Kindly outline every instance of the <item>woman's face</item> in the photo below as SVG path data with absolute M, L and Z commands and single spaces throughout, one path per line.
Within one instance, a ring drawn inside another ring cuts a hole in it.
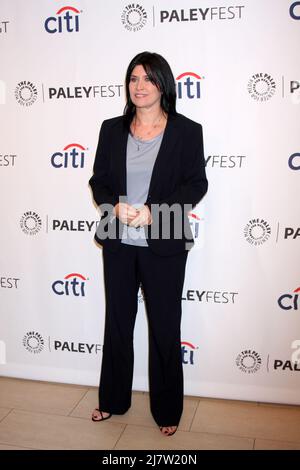
M 154 106 L 160 105 L 161 93 L 155 85 L 149 79 L 147 74 L 142 65 L 137 65 L 133 70 L 130 78 L 129 85 L 129 91 L 131 100 L 137 108 L 150 108 Z

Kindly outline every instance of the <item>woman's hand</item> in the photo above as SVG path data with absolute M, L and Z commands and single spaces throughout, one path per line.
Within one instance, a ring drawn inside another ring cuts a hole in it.
M 138 213 L 138 211 L 132 206 L 126 203 L 120 203 L 116 204 L 113 211 L 115 215 L 119 218 L 122 223 L 125 224 L 130 225 L 130 224 L 136 217 Z
M 145 205 L 140 208 L 136 210 L 137 214 L 135 218 L 129 223 L 129 225 L 136 228 L 138 227 L 142 227 L 146 225 L 150 225 L 152 222 L 152 218 L 151 213 L 148 207 L 148 206 Z

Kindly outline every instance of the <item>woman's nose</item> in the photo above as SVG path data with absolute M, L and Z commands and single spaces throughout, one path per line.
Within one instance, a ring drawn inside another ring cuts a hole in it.
M 143 80 L 137 80 L 136 85 L 136 89 L 138 90 L 142 90 L 144 86 L 143 84 Z

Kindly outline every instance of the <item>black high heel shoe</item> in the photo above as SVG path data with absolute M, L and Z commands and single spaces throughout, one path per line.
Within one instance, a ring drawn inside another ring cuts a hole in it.
M 175 427 L 177 428 L 173 431 L 169 432 L 166 433 L 162 431 L 164 427 L 165 428 L 172 427 L 174 426 L 159 426 L 159 428 L 162 434 L 166 436 L 170 436 L 174 435 L 178 428 L 178 426 Z
M 94 411 L 96 411 L 100 413 L 100 417 L 101 417 L 100 419 L 96 419 L 93 415 L 92 413 L 92 421 L 97 422 L 103 421 L 109 419 L 112 415 L 110 412 L 109 415 L 105 417 L 104 418 L 103 413 L 104 412 L 100 411 L 101 410 L 97 408 L 96 407 Z

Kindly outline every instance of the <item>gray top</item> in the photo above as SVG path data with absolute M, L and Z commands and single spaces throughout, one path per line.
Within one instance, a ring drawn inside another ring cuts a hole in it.
M 144 141 L 137 139 L 129 133 L 127 144 L 127 203 L 137 208 L 141 207 L 145 202 L 147 198 L 151 178 L 154 164 L 159 151 L 163 136 L 163 132 L 151 140 Z M 128 225 L 124 225 L 122 237 L 122 243 L 138 246 L 148 246 L 145 234 L 145 229 L 141 227 L 139 228 L 129 227 Z

